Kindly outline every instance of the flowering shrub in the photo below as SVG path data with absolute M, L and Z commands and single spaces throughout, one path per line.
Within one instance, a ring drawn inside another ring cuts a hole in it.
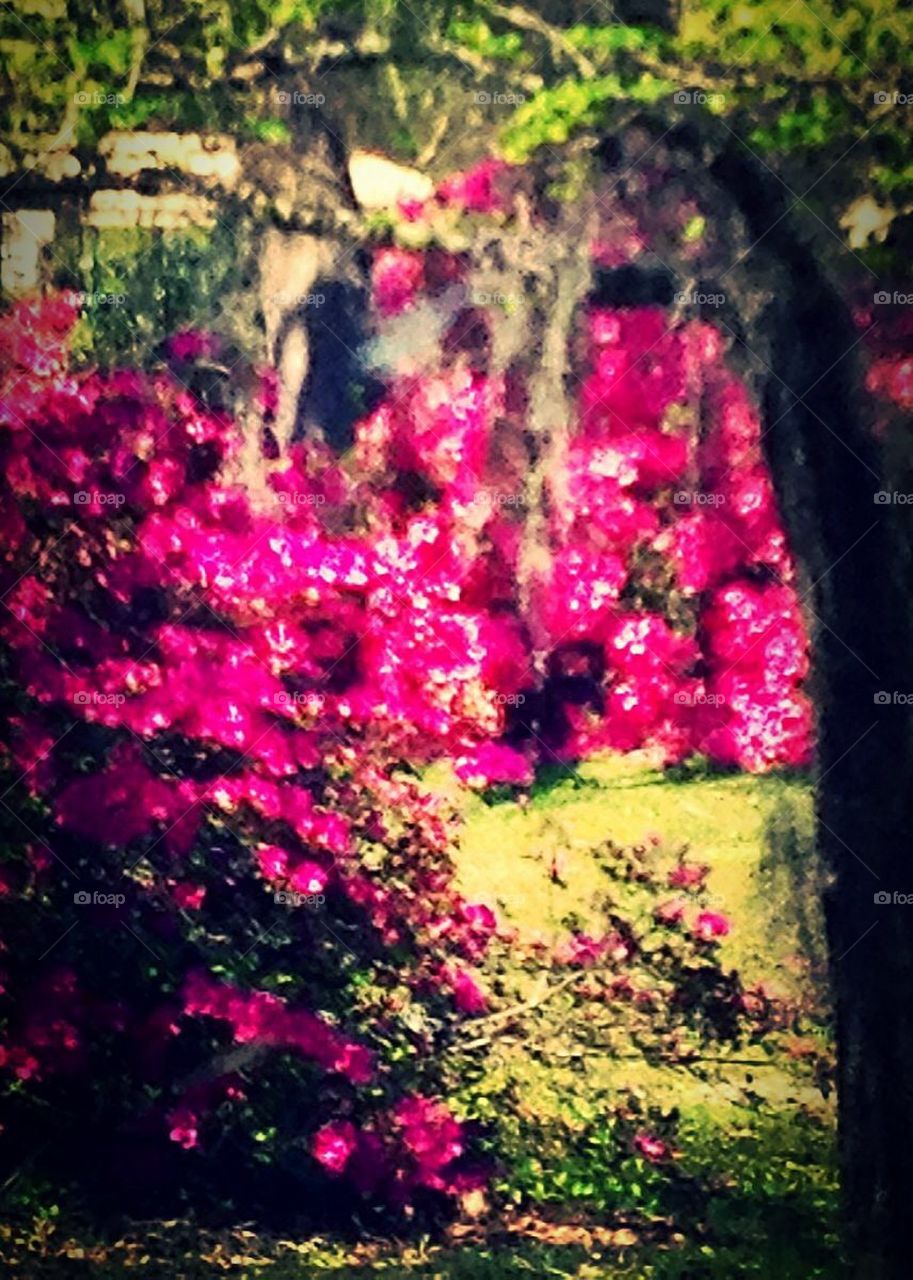
M 789 560 L 760 452 L 758 419 L 709 325 L 669 323 L 661 308 L 586 308 L 577 413 L 542 495 L 546 551 L 525 591 L 526 492 L 505 424 L 523 434 L 523 379 L 489 365 L 490 332 L 481 307 L 459 307 L 441 328 L 439 368 L 391 372 L 387 397 L 359 423 L 352 455 L 340 460 L 315 440 L 292 447 L 256 493 L 240 482 L 241 429 L 167 370 L 73 371 L 66 354 L 77 308 L 67 295 L 18 304 L 0 322 L 3 682 L 8 696 L 0 946 L 7 1011 L 1 1045 L 12 1164 L 44 1134 L 69 1173 L 86 1141 L 108 1151 L 112 1184 L 140 1172 L 158 1186 L 219 1185 L 219 1167 L 280 1170 L 316 1194 L 329 1183 L 401 1211 L 424 1197 L 457 1196 L 481 1182 L 473 1131 L 453 1108 L 438 1051 L 465 1021 L 493 1013 L 482 962 L 503 933 L 487 907 L 465 902 L 454 887 L 451 819 L 400 767 L 446 754 L 469 786 L 529 785 L 537 760 L 646 747 L 668 763 L 700 750 L 721 762 L 758 770 L 807 760 L 810 738 L 806 645 Z M 665 980 L 630 1006 L 673 1036 L 685 1022 L 705 1035 L 723 1007 L 736 1036 L 742 995 L 708 955 L 729 924 L 710 910 L 690 914 L 675 897 L 655 905 Z M 466 282 L 466 254 L 383 246 L 373 266 L 379 330 Z M 593 972 L 597 1004 L 629 998 L 625 965 L 645 949 L 639 930 L 616 922 L 603 933 L 572 936 L 548 963 Z M 434 200 L 449 216 L 509 219 L 504 166 L 488 165 L 446 183 Z M 183 368 L 218 353 L 217 335 L 180 333 L 166 351 Z M 637 1151 L 649 1161 L 663 1139 L 637 1130 Z M 276 395 L 268 381 L 260 398 L 267 417 Z M 403 217 L 420 224 L 428 211 L 410 206 Z
M 385 530 L 399 559 L 383 597 L 387 625 L 367 650 L 366 683 L 387 713 L 396 702 L 410 725 L 421 726 L 420 746 L 457 758 L 459 775 L 473 785 L 528 782 L 535 760 L 573 759 L 601 749 L 648 749 L 663 763 L 675 763 L 698 751 L 716 762 L 756 771 L 808 764 L 812 739 L 811 706 L 802 688 L 807 669 L 807 643 L 789 555 L 760 445 L 760 420 L 744 385 L 726 368 L 721 334 L 708 322 L 675 320 L 661 307 L 608 308 L 596 299 L 578 319 L 582 352 L 573 421 L 547 479 L 548 528 L 531 592 L 520 591 L 527 502 L 522 463 L 505 464 L 505 423 L 522 433 L 526 390 L 521 369 L 496 370 L 488 358 L 493 331 L 481 305 L 465 307 L 440 333 L 439 370 L 421 375 L 393 368 L 387 399 L 357 427 L 356 466 L 375 530 Z M 442 273 L 440 249 L 419 250 L 386 244 L 375 253 L 373 282 L 379 332 L 413 312 L 427 321 L 429 307 L 460 279 L 473 303 L 471 254 L 451 254 Z M 402 211 L 410 229 L 424 220 L 432 243 L 435 220 L 458 212 L 503 223 L 511 216 L 511 170 L 488 162 L 442 185 L 431 202 Z M 634 261 L 645 239 L 628 235 L 611 255 L 601 238 L 592 247 L 594 264 Z
M 737 924 L 714 906 L 706 868 L 684 849 L 653 835 L 637 846 L 621 846 L 608 839 L 589 851 L 588 864 L 601 872 L 592 900 L 567 917 L 557 943 L 546 937 L 495 938 L 485 968 L 497 972 L 498 993 L 487 1017 L 454 1033 L 453 1072 L 466 1111 L 482 1120 L 500 1162 L 500 1191 L 509 1201 L 526 1207 L 550 1202 L 591 1212 L 668 1213 L 687 1186 L 689 1206 L 698 1188 L 684 1161 L 679 1111 L 657 1105 L 639 1085 L 642 1063 L 687 1071 L 698 1078 L 713 1082 L 722 1068 L 729 1086 L 736 1082 L 738 1060 L 766 1061 L 777 1044 L 783 1049 L 796 1029 L 809 1023 L 806 1011 L 762 983 L 750 985 L 724 963 L 722 942 Z M 530 1107 L 530 1071 L 549 1099 Z M 757 1105 L 748 1076 L 745 1105 Z
M 0 1051 L 11 1167 L 47 1138 L 66 1174 L 80 1168 L 87 1140 L 114 1184 L 146 1177 L 155 1186 L 215 1185 L 226 1156 L 234 1170 L 284 1169 L 298 1189 L 342 1179 L 359 1194 L 401 1210 L 423 1195 L 454 1195 L 479 1181 L 469 1134 L 442 1098 L 430 1051 L 452 1024 L 480 1008 L 471 974 L 497 929 L 489 910 L 463 900 L 453 887 L 449 816 L 407 778 L 394 775 L 397 720 L 355 719 L 356 707 L 374 708 L 349 650 L 366 627 L 368 594 L 383 620 L 386 584 L 432 549 L 415 535 L 377 544 L 327 535 L 319 516 L 349 500 L 348 484 L 328 457 L 306 458 L 279 479 L 261 511 L 240 487 L 218 479 L 241 443 L 232 421 L 208 410 L 167 374 L 71 372 L 65 351 L 76 309 L 62 297 L 18 306 L 3 320 L 0 411 L 3 427 L 3 636 L 8 747 L 3 758 L 2 968 L 4 1012 Z M 461 713 L 441 701 L 438 732 Z M 386 677 L 408 696 L 410 673 Z M 456 630 L 481 623 L 455 612 Z

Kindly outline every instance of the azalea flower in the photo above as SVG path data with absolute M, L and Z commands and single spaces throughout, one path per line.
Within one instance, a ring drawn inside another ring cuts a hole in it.
M 709 942 L 728 935 L 731 928 L 730 922 L 726 916 L 715 912 L 706 911 L 699 914 L 693 927 L 693 934 L 702 941 Z
M 338 1176 L 342 1174 L 357 1145 L 357 1131 L 352 1123 L 347 1121 L 327 1123 L 315 1133 L 312 1141 L 311 1152 L 315 1159 L 332 1174 Z
M 672 1154 L 671 1148 L 665 1141 L 647 1132 L 640 1132 L 634 1135 L 633 1142 L 636 1150 L 646 1159 L 652 1163 L 658 1163 L 669 1159 Z

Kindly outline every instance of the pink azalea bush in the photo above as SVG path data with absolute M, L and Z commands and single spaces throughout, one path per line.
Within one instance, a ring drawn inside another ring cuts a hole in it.
M 576 412 L 545 493 L 547 555 L 521 592 L 526 512 L 519 470 L 499 448 L 505 422 L 523 422 L 523 386 L 486 366 L 487 322 L 479 308 L 465 308 L 444 335 L 436 369 L 390 375 L 387 397 L 358 424 L 354 449 L 342 460 L 316 440 L 291 447 L 256 495 L 241 482 L 242 431 L 168 370 L 73 370 L 67 352 L 78 309 L 63 295 L 20 303 L 0 319 L 1 669 L 7 703 L 2 777 L 5 862 L 0 870 L 0 1057 L 12 1164 L 49 1128 L 60 1167 L 73 1174 L 87 1141 L 106 1159 L 112 1186 L 140 1174 L 157 1186 L 217 1188 L 219 1167 L 249 1170 L 257 1197 L 291 1186 L 315 1202 L 330 1188 L 397 1209 L 470 1190 L 484 1179 L 474 1127 L 461 1118 L 438 1050 L 498 1005 L 488 957 L 510 941 L 487 906 L 465 902 L 454 885 L 452 817 L 414 781 L 413 766 L 444 755 L 467 786 L 530 785 L 537 764 L 604 750 L 646 749 L 667 764 L 697 753 L 752 771 L 807 762 L 811 743 L 806 643 L 788 555 L 761 454 L 759 419 L 709 325 L 670 324 L 661 309 L 589 306 L 580 319 L 584 353 Z M 729 921 L 679 900 L 703 889 L 702 869 L 680 865 L 658 884 L 647 917 L 676 943 L 670 952 L 718 984 L 690 995 L 680 982 L 638 994 L 628 970 L 644 952 L 633 927 L 572 933 L 547 963 L 587 974 L 605 1008 L 667 1009 L 670 1025 L 736 1007 L 738 988 L 718 977 L 716 949 Z M 378 330 L 464 279 L 470 265 L 456 253 L 381 246 L 373 271 Z M 505 166 L 489 163 L 444 185 L 431 202 L 470 217 L 509 219 Z M 166 349 L 182 369 L 218 349 L 215 335 L 183 332 Z M 276 390 L 265 382 L 260 408 L 268 419 Z M 597 259 L 637 249 L 600 245 Z
M 389 691 L 426 746 L 457 759 L 458 774 L 471 785 L 525 784 L 536 761 L 571 760 L 599 750 L 647 750 L 666 765 L 699 753 L 717 763 L 757 772 L 809 763 L 812 743 L 811 705 L 802 687 L 808 670 L 807 641 L 792 565 L 761 448 L 761 421 L 743 383 L 727 369 L 721 333 L 703 321 L 673 321 L 661 307 L 610 308 L 593 302 L 578 319 L 584 342 L 574 419 L 548 479 L 547 566 L 539 569 L 528 600 L 519 593 L 525 512 L 522 474 L 503 464 L 502 424 L 522 416 L 523 389 L 516 376 L 490 372 L 486 357 L 491 332 L 480 308 L 469 308 L 444 336 L 437 373 L 391 375 L 388 396 L 357 428 L 356 467 L 368 480 L 367 507 L 398 558 L 382 596 L 386 625 L 367 650 L 366 683 Z M 443 255 L 384 245 L 375 251 L 373 284 L 378 325 L 385 323 L 472 274 L 467 255 L 449 255 L 446 276 L 424 268 Z M 425 207 L 409 207 L 408 221 L 433 220 L 440 204 L 478 218 L 510 219 L 509 167 L 487 162 L 443 185 Z M 617 253 L 612 265 L 637 258 L 640 240 Z M 594 263 L 603 262 L 605 246 L 595 246 Z
M 413 733 L 455 733 L 464 721 L 496 724 L 496 707 L 484 683 L 496 669 L 484 650 L 484 610 L 456 609 L 446 621 L 461 645 L 471 631 L 477 656 L 466 655 L 480 690 L 423 700 L 413 670 L 389 670 L 387 644 L 413 564 L 436 556 L 434 529 L 366 539 L 328 534 L 320 513 L 350 501 L 350 484 L 329 457 L 302 453 L 262 509 L 223 476 L 241 442 L 233 421 L 206 408 L 167 373 L 71 371 L 66 346 L 77 311 L 66 296 L 19 304 L 2 321 L 0 404 L 4 532 L 2 641 L 7 746 L 2 759 L 4 846 L 0 940 L 4 984 L 0 1057 L 10 1149 L 32 1148 L 44 1122 L 53 1126 L 57 1161 L 72 1175 L 88 1139 L 80 1117 L 95 1117 L 93 1148 L 112 1185 L 141 1176 L 175 1188 L 205 1181 L 230 1151 L 234 1169 L 294 1166 L 298 1195 L 338 1178 L 360 1195 L 402 1210 L 423 1195 L 452 1196 L 480 1182 L 471 1133 L 442 1098 L 431 1052 L 453 1024 L 479 1013 L 485 1002 L 472 977 L 498 927 L 488 908 L 464 901 L 453 884 L 450 816 L 395 766 Z

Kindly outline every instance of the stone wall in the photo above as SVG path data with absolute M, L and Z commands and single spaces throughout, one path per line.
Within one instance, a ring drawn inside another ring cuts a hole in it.
M 231 135 L 145 131 L 117 131 L 102 137 L 95 157 L 86 163 L 70 152 L 45 158 L 39 170 L 29 174 L 2 174 L 4 211 L 0 225 L 0 282 L 5 293 L 17 295 L 45 286 L 52 271 L 55 243 L 66 227 L 103 230 L 141 227 L 166 233 L 190 227 L 212 227 L 226 197 L 248 197 L 250 183 L 245 181 L 244 153 Z M 354 151 L 348 171 L 358 204 L 366 210 L 391 207 L 401 198 L 425 198 L 433 188 L 429 177 L 374 153 Z

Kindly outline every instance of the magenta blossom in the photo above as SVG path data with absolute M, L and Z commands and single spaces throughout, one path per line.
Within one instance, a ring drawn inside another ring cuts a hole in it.
M 658 1163 L 669 1159 L 672 1155 L 672 1150 L 666 1142 L 654 1135 L 642 1131 L 634 1135 L 633 1143 L 636 1150 L 646 1159 L 652 1163 Z
M 683 919 L 687 904 L 683 899 L 674 899 L 657 905 L 654 911 L 654 917 L 658 923 L 670 927 L 680 924 Z
M 692 930 L 695 936 L 702 941 L 709 942 L 728 935 L 731 928 L 730 920 L 724 915 L 706 910 L 698 915 Z
M 186 362 L 207 358 L 216 358 L 221 350 L 222 342 L 218 335 L 209 331 L 189 329 L 175 335 L 168 340 L 167 347 L 168 354 L 178 360 Z
M 337 1176 L 342 1174 L 358 1143 L 357 1129 L 350 1121 L 339 1121 L 326 1124 L 316 1132 L 312 1141 L 311 1152 L 315 1159 L 332 1174 Z
M 169 1139 L 187 1150 L 195 1148 L 198 1144 L 199 1139 L 198 1128 L 198 1118 L 193 1112 L 185 1108 L 178 1108 L 168 1114 L 169 1132 Z
M 471 973 L 464 969 L 448 970 L 447 979 L 453 989 L 455 1005 L 460 1011 L 471 1015 L 484 1012 L 487 1007 L 487 998 L 477 980 Z
M 670 887 L 677 888 L 699 889 L 703 887 L 710 870 L 709 866 L 681 862 L 669 873 L 668 880 Z

